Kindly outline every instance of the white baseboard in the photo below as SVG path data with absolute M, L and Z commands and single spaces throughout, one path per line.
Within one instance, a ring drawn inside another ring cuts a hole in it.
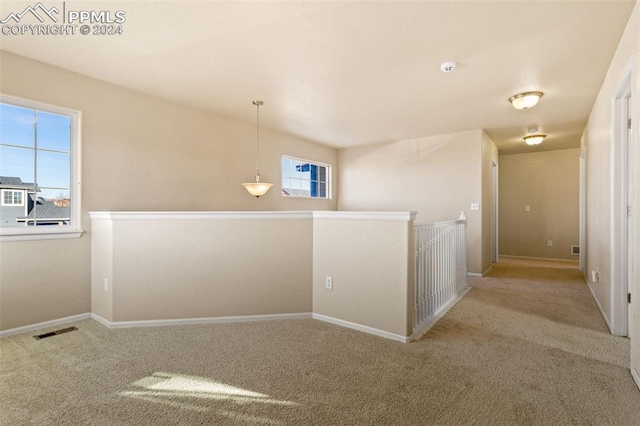
M 110 328 L 110 322 L 102 317 L 94 313 L 91 313 L 91 318 L 105 326 Z
M 636 384 L 640 391 L 640 376 L 637 371 L 633 368 L 631 368 L 631 374 Z
M 382 330 L 359 324 L 323 315 L 319 314 L 313 313 L 311 318 L 321 321 L 352 329 L 370 334 L 404 343 L 409 343 L 409 337 L 389 332 Z
M 39 323 L 15 328 L 2 331 L 0 331 L 0 338 L 32 331 L 55 326 L 71 322 L 87 319 L 91 317 L 91 313 L 86 313 L 62 318 Z
M 506 255 L 500 255 L 499 258 L 503 258 L 526 259 L 530 260 L 553 261 L 562 262 L 573 263 L 579 263 L 579 260 L 575 259 L 566 259 L 554 258 L 534 257 L 528 256 Z
M 482 277 L 486 275 L 493 267 L 493 265 L 492 264 L 489 268 L 482 273 L 479 273 L 467 272 L 467 277 Z
M 161 326 L 184 325 L 213 324 L 258 321 L 296 319 L 305 319 L 312 318 L 311 313 L 290 313 L 288 314 L 274 314 L 262 315 L 240 316 L 214 317 L 200 318 L 172 319 L 150 320 L 126 321 L 121 321 L 111 322 L 95 314 L 91 314 L 92 318 L 109 328 L 121 328 L 144 327 Z
M 440 319 L 459 301 L 467 294 L 471 287 L 465 287 L 457 296 L 442 307 L 430 318 L 424 323 L 415 328 L 411 336 L 409 337 L 410 341 L 414 341 L 419 339 L 421 337 L 434 326 L 436 322 Z
M 609 319 L 606 314 L 597 297 L 593 289 L 590 281 L 585 277 L 585 280 L 587 285 L 596 304 L 611 334 L 613 334 L 613 330 Z

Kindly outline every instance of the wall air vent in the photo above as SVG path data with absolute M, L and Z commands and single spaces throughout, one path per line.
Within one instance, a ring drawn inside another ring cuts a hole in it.
M 66 328 L 34 336 L 33 337 L 37 340 L 43 339 L 49 337 L 56 336 L 54 335 L 64 334 L 73 331 L 78 330 L 77 327 L 73 326 L 71 327 Z
M 571 248 L 571 254 L 574 255 L 580 255 L 580 246 L 576 245 L 572 245 Z

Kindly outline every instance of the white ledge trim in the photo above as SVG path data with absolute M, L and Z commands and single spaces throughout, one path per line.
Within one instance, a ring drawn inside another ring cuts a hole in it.
M 403 221 L 407 222 L 415 220 L 417 212 L 368 212 L 346 211 L 222 211 L 200 212 L 196 211 L 188 212 L 115 212 L 89 212 L 91 220 L 217 220 L 261 220 L 325 219 L 348 220 L 371 220 L 394 221 Z
M 6 229 L 0 234 L 0 242 L 31 241 L 58 239 L 77 239 L 83 234 L 83 230 L 71 229 L 58 229 L 57 226 L 53 225 L 48 229 L 32 229 L 35 227 L 24 227 L 31 232 L 21 231 L 23 232 L 14 232 L 14 228 Z
M 407 212 L 379 212 L 371 211 L 373 212 L 359 211 L 314 211 L 313 214 L 314 219 L 324 219 L 347 220 L 372 220 L 395 221 L 414 221 L 417 214 L 415 211 Z
M 286 219 L 290 220 L 301 219 L 312 219 L 312 212 L 308 211 L 243 211 L 231 212 L 222 211 L 200 212 L 196 211 L 188 212 L 90 212 L 89 214 L 92 220 L 193 220 L 279 220 Z

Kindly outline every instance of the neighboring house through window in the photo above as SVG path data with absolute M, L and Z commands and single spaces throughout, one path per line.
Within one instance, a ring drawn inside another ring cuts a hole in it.
M 7 96 L 0 94 L 0 241 L 28 239 L 77 237 L 81 234 L 79 221 L 80 203 L 79 161 L 80 147 L 80 113 L 62 108 Z
M 282 157 L 282 195 L 290 197 L 329 198 L 331 190 L 329 177 L 330 175 L 330 165 L 286 156 Z

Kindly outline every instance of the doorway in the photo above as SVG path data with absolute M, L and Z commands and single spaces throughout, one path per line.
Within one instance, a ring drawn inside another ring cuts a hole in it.
M 635 148 L 634 137 L 635 120 L 634 101 L 634 85 L 635 79 L 634 58 L 632 58 L 615 92 L 613 100 L 613 133 L 612 156 L 612 179 L 611 264 L 611 318 L 612 334 L 631 337 L 632 312 L 629 297 L 634 264 L 634 244 L 635 220 L 631 219 L 633 213 L 634 187 L 634 152 Z
M 498 165 L 494 160 L 492 163 L 492 202 L 491 215 L 492 217 L 491 222 L 492 254 L 491 259 L 492 263 L 498 263 Z

